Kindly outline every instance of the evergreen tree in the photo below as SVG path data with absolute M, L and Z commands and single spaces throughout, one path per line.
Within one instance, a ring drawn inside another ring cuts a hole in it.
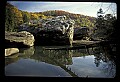
M 25 23 L 30 21 L 30 14 L 27 12 L 22 12 L 23 18 L 23 22 Z
M 104 15 L 104 14 L 101 8 L 100 8 L 98 12 L 97 11 L 97 15 L 96 24 L 95 22 L 96 27 L 94 36 L 98 37 L 96 38 L 107 40 L 105 39 L 109 40 L 108 39 L 112 37 L 110 36 L 114 33 L 115 27 L 115 25 L 114 27 L 116 20 L 116 16 L 115 18 L 112 14 L 108 14 Z

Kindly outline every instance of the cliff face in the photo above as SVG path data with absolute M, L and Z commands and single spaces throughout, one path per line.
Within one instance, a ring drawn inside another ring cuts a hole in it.
M 70 19 L 68 20 L 68 19 L 66 19 L 66 16 L 58 16 L 51 19 L 48 19 L 45 23 L 43 23 L 43 27 L 45 28 L 42 31 L 44 31 L 44 32 L 51 32 L 51 34 L 45 36 L 49 36 L 50 35 L 50 37 L 53 37 L 51 38 L 52 41 L 58 41 L 58 43 L 64 43 L 64 44 L 69 44 L 72 45 L 72 41 L 73 41 L 73 34 L 74 34 L 74 30 L 73 29 L 74 28 L 74 23 L 76 23 L 74 22 L 75 21 Z M 52 32 L 56 32 L 55 34 L 53 33 Z M 51 36 L 51 34 L 53 35 Z M 59 41 L 60 41 L 60 42 Z

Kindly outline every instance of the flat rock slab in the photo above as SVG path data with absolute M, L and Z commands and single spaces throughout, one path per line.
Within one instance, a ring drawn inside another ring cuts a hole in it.
M 74 39 L 73 44 L 86 45 L 90 45 L 102 42 L 100 41 L 93 41 L 81 40 L 75 40 Z
M 5 42 L 6 46 L 8 46 L 6 45 L 18 47 L 21 46 L 29 46 L 29 47 L 34 45 L 34 40 L 35 42 L 34 37 L 31 33 L 30 33 L 26 31 L 23 31 L 19 32 L 5 32 L 5 38 L 6 44 Z M 12 43 L 13 43 L 13 44 L 12 45 Z

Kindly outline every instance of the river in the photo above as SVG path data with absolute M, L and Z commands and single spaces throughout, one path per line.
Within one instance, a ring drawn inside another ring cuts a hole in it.
M 46 50 L 43 48 L 57 48 L 62 47 L 60 46 L 33 46 L 35 47 L 25 48 L 21 48 L 19 53 L 12 55 L 8 57 L 5 57 L 5 76 L 18 76 L 39 77 L 80 77 L 85 78 L 83 77 L 98 78 L 114 78 L 116 75 L 116 64 L 114 60 L 116 55 L 114 55 L 110 52 L 109 51 L 107 47 L 100 46 L 88 48 L 86 50 L 86 48 L 71 50 Z M 63 47 L 68 47 L 70 46 L 61 46 Z

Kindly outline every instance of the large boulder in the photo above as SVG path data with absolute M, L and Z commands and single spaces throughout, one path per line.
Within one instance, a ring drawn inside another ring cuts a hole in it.
M 74 40 L 75 40 L 88 39 L 89 35 L 89 28 L 87 27 L 81 27 L 79 28 L 74 28 Z
M 11 55 L 19 52 L 19 49 L 17 48 L 9 48 L 5 49 L 5 56 L 10 56 Z
M 74 20 L 68 19 L 67 20 L 66 16 L 58 16 L 56 17 L 50 18 L 48 19 L 44 19 L 40 21 L 42 25 L 40 26 L 42 27 L 26 27 L 23 29 L 21 30 L 26 30 L 34 35 L 35 39 L 35 44 L 40 45 L 38 44 L 43 44 L 47 45 L 50 44 L 54 44 L 58 45 L 61 44 L 59 45 L 63 44 L 67 44 L 71 45 L 70 44 L 72 45 L 73 37 L 74 29 L 73 31 L 74 26 L 74 22 L 75 24 Z
M 34 45 L 34 40 L 35 42 L 34 37 L 31 33 L 30 33 L 26 31 L 23 31 L 19 32 L 5 32 L 5 45 L 6 49 L 8 47 L 18 47 L 16 48 L 23 47 L 29 47 Z
M 38 32 L 37 37 L 37 38 L 41 39 L 37 41 L 41 42 L 39 41 L 43 42 L 41 43 L 45 42 L 45 44 L 58 44 L 56 45 L 61 44 L 67 44 L 72 45 L 73 37 L 74 29 L 73 31 L 74 25 L 74 21 L 70 19 L 69 20 L 65 18 L 67 17 L 65 16 L 57 16 L 59 17 L 55 17 L 51 19 L 46 20 L 42 25 L 43 29 Z M 42 40 L 44 41 L 41 41 Z

